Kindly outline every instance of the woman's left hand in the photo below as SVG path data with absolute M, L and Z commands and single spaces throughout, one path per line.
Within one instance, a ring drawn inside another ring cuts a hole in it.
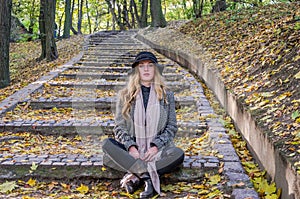
M 158 148 L 156 146 L 152 146 L 154 147 L 149 148 L 147 152 L 146 152 L 144 157 L 143 160 L 147 162 L 152 161 L 154 157 L 158 152 Z

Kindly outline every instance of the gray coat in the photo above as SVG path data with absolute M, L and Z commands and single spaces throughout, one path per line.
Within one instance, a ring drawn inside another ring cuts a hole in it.
M 170 91 L 167 91 L 167 103 L 164 102 L 164 100 L 160 100 L 160 117 L 158 125 L 158 130 L 157 135 L 151 143 L 152 144 L 158 147 L 159 151 L 166 147 L 174 145 L 173 140 L 178 129 L 177 125 L 175 107 L 174 93 Z M 134 123 L 134 113 L 135 103 L 132 104 L 130 111 L 130 119 L 125 119 L 122 115 L 122 103 L 119 97 L 117 102 L 115 120 L 116 125 L 114 129 L 115 139 L 124 145 L 127 150 L 133 145 L 137 146 L 137 143 L 135 142 Z

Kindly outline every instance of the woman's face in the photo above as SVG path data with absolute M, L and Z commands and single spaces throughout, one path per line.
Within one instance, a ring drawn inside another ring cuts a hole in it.
M 138 67 L 141 83 L 145 86 L 150 86 L 152 81 L 153 81 L 155 72 L 155 64 L 153 63 L 149 60 L 145 60 L 140 62 L 139 63 L 137 67 Z

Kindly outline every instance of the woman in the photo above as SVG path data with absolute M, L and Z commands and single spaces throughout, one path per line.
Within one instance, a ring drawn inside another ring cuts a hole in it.
M 139 194 L 141 198 L 147 198 L 153 196 L 155 190 L 160 195 L 160 181 L 159 176 L 170 172 L 182 163 L 184 158 L 184 153 L 181 149 L 174 146 L 173 140 L 177 130 L 174 95 L 171 91 L 166 90 L 164 79 L 162 76 L 163 68 L 158 62 L 154 54 L 150 52 L 145 51 L 138 53 L 132 66 L 132 71 L 129 77 L 127 86 L 119 92 L 118 101 L 117 101 L 114 133 L 115 139 L 109 138 L 103 141 L 104 160 L 104 164 L 109 167 L 123 171 L 127 173 L 121 181 L 121 185 L 125 188 L 128 193 L 133 193 L 140 183 L 141 180 L 145 185 L 145 190 Z

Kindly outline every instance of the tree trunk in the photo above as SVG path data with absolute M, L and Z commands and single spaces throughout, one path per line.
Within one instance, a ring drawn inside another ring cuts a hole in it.
M 65 0 L 65 16 L 64 27 L 63 38 L 68 38 L 70 37 L 71 21 L 71 0 Z
M 82 20 L 83 6 L 84 0 L 78 0 L 79 11 L 78 12 L 78 22 L 77 24 L 78 34 L 82 34 L 81 28 L 82 26 Z
M 97 31 L 99 27 L 99 23 L 100 13 L 98 7 L 96 11 L 96 16 L 94 20 L 95 24 L 94 26 L 94 30 L 92 31 L 96 32 Z
M 75 0 L 73 0 L 72 4 L 71 13 L 71 19 L 70 26 L 71 24 L 71 29 L 74 35 L 77 35 L 79 33 L 74 29 L 73 24 L 73 16 L 75 4 Z
M 215 4 L 212 8 L 211 12 L 213 13 L 216 12 L 225 11 L 227 7 L 226 2 L 226 0 L 217 0 Z
M 129 21 L 129 13 L 127 7 L 127 0 L 123 0 L 123 8 L 122 12 L 123 16 L 124 25 L 126 25 L 128 29 L 131 29 L 131 25 Z
M 33 34 L 33 28 L 36 21 L 35 13 L 35 9 L 36 5 L 35 7 L 36 0 L 32 0 L 31 8 L 29 18 L 30 18 L 30 22 L 28 30 L 30 34 Z
M 148 0 L 142 0 L 141 16 L 140 23 L 140 28 L 142 28 L 147 27 L 148 23 L 148 19 L 147 15 L 148 9 Z
M 92 32 L 92 28 L 91 21 L 89 13 L 89 9 L 88 4 L 89 6 L 88 1 L 89 0 L 86 0 L 86 4 L 87 14 L 88 19 L 89 33 L 90 35 Z
M 131 27 L 135 28 L 136 26 L 135 21 L 137 21 L 137 23 L 139 24 L 139 19 L 137 13 L 138 15 L 137 10 L 137 8 L 135 3 L 134 0 L 130 0 L 129 11 L 131 15 Z M 138 27 L 140 26 L 138 25 Z
M 195 18 L 201 18 L 203 10 L 203 6 L 204 2 L 203 0 L 193 0 L 193 10 Z
M 58 54 L 56 45 L 54 37 L 54 32 L 55 8 L 56 2 L 55 0 L 51 1 L 45 0 L 41 0 L 40 9 L 39 25 L 41 41 L 42 48 L 42 52 L 40 57 L 40 61 L 41 60 L 46 58 L 47 61 L 51 61 L 56 59 L 58 58 Z
M 10 36 L 11 16 L 12 0 L 3 0 L 1 1 L 0 10 L 0 88 L 3 88 L 9 85 L 10 83 L 9 62 L 9 42 Z
M 121 5 L 118 0 L 117 1 L 117 3 L 116 1 L 118 15 L 117 16 L 117 23 L 119 27 L 120 30 L 125 30 L 124 24 L 124 20 L 122 20 L 122 10 Z
M 110 1 L 111 0 L 105 0 L 107 3 L 109 10 L 109 11 L 112 15 L 112 21 L 113 25 L 112 23 L 113 29 L 114 31 L 115 29 L 115 23 L 119 21 L 118 20 L 117 16 L 115 12 L 115 8 L 114 7 Z M 113 0 L 113 5 L 115 3 Z
M 62 29 L 62 21 L 64 17 L 64 13 L 63 12 L 59 19 L 58 29 L 57 36 L 60 37 Z
M 166 22 L 165 18 L 162 11 L 161 0 L 150 0 L 150 8 L 152 21 L 151 24 L 154 27 L 165 27 L 167 23 Z

